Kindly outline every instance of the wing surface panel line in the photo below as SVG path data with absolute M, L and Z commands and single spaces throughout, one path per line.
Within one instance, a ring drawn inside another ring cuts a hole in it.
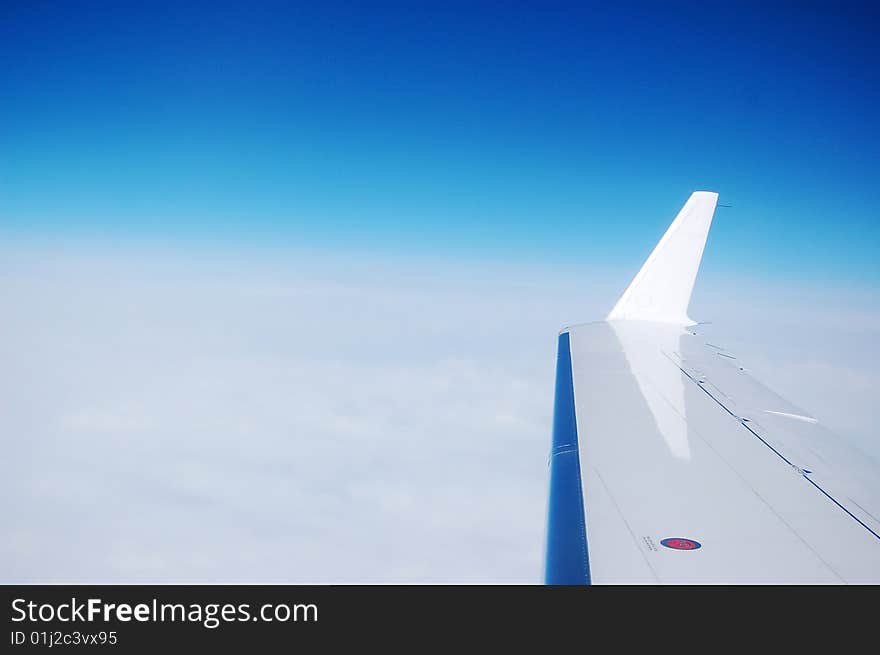
M 880 541 L 880 535 L 855 515 L 818 484 L 807 476 L 803 471 L 769 443 L 742 420 L 743 419 L 734 413 L 721 402 L 701 384 L 696 380 L 684 369 L 676 363 L 665 353 L 663 354 L 685 375 L 699 388 L 729 414 L 738 420 L 737 422 L 759 440 L 775 454 L 790 466 L 800 472 L 800 476 L 808 482 L 848 515 L 876 538 Z
M 699 430 L 692 425 L 688 425 L 688 432 L 697 436 L 731 471 L 777 518 L 785 526 L 818 558 L 841 582 L 845 583 L 845 580 L 810 544 L 773 506 L 752 485 L 714 446 L 711 442 L 704 437 Z M 671 409 L 687 423 L 687 418 L 681 414 L 677 408 L 666 397 L 661 390 L 653 382 L 647 381 L 659 394 Z M 686 375 L 689 375 L 683 370 L 665 352 L 663 353 L 672 364 Z M 739 418 L 724 407 L 724 409 L 735 418 Z M 712 398 L 717 403 L 716 399 Z
M 650 561 L 643 549 L 639 540 L 626 519 L 609 488 L 596 467 L 590 466 L 607 493 L 617 512 L 631 536 L 639 553 L 641 554 L 653 576 L 658 583 L 662 583 L 656 571 L 651 565 Z

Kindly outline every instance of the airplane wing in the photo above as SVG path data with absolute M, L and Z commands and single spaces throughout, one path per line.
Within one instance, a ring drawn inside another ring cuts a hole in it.
M 698 191 L 692 195 L 605 321 L 567 327 L 559 335 L 550 482 L 545 579 L 548 584 L 646 583 L 880 583 L 880 473 L 874 463 L 810 416 L 752 378 L 738 356 L 711 340 L 687 317 L 687 309 L 718 195 Z

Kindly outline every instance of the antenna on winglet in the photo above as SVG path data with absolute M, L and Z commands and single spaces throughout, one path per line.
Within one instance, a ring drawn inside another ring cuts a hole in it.
M 690 325 L 695 322 L 687 316 L 687 311 L 718 197 L 716 192 L 698 191 L 692 194 L 605 320 L 635 320 Z

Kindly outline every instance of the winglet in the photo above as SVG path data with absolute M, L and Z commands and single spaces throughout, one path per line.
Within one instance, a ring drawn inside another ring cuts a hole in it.
M 687 316 L 687 311 L 718 197 L 717 192 L 697 191 L 692 194 L 605 320 L 637 320 L 687 325 L 695 323 Z

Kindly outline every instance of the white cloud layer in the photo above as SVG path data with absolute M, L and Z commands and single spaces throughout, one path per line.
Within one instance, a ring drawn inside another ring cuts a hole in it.
M 629 279 L 627 271 L 553 271 L 485 265 L 381 264 L 367 260 L 201 261 L 154 257 L 72 258 L 7 253 L 0 276 L 0 427 L 5 455 L 0 466 L 0 581 L 12 582 L 539 582 L 541 575 L 556 334 L 561 325 L 601 317 Z M 702 285 L 691 315 L 728 321 L 729 342 L 763 379 L 877 458 L 873 394 L 878 385 L 877 348 L 880 314 L 875 297 L 828 290 L 779 303 L 771 293 L 740 291 L 731 299 Z

